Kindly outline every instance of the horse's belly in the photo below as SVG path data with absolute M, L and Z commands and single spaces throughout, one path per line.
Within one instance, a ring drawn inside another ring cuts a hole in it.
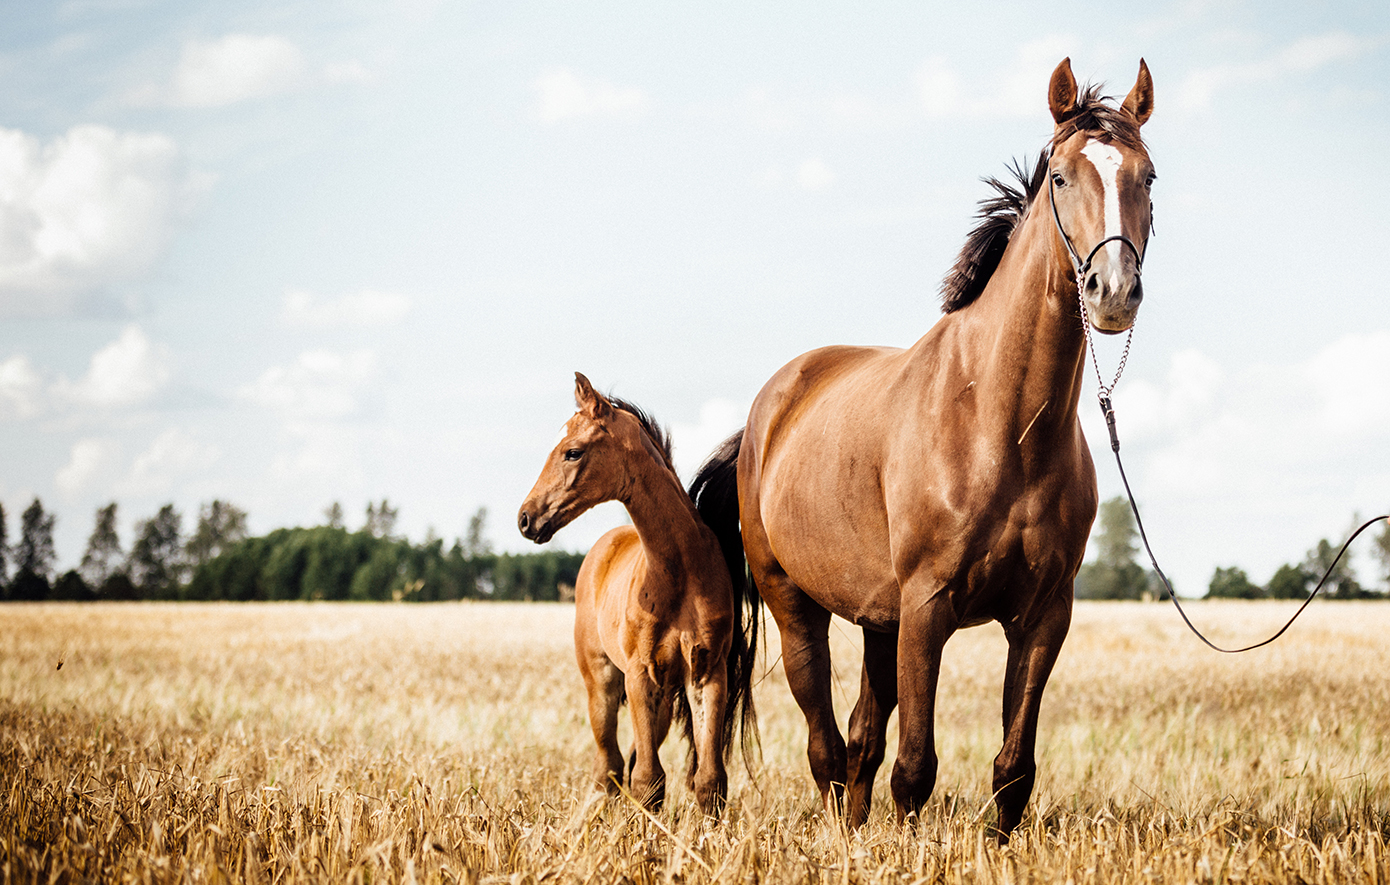
M 899 587 L 891 562 L 886 519 L 869 508 L 850 510 L 843 507 L 844 497 L 833 490 L 819 494 L 812 484 L 782 484 L 774 481 L 769 487 L 784 490 L 763 511 L 763 523 L 775 560 L 795 586 L 829 611 L 864 627 L 882 630 L 895 629 L 899 616 Z

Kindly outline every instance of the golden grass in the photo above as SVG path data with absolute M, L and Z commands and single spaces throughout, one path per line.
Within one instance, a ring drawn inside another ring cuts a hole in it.
M 1390 824 L 1390 684 L 1385 671 L 1390 604 L 1316 603 L 1293 631 L 1271 648 L 1235 657 L 1215 655 L 1190 637 L 1166 605 L 1079 603 L 1072 632 L 1048 691 L 1039 738 L 1040 776 L 1028 816 L 1009 848 L 993 845 L 988 772 L 1000 738 L 999 695 L 1004 644 L 997 626 L 964 631 L 947 646 L 938 714 L 939 783 L 918 828 L 896 827 L 884 765 L 869 825 L 852 834 L 820 815 L 804 757 L 805 727 L 776 664 L 756 689 L 763 737 L 762 768 L 754 780 L 736 765 L 726 818 L 707 822 L 675 775 L 666 809 L 654 817 L 594 793 L 586 780 L 592 746 L 569 638 L 572 607 L 546 604 L 11 605 L 0 608 L 0 872 L 6 882 L 92 881 L 753 882 L 1380 882 L 1390 877 L 1385 850 Z M 1200 623 L 1231 643 L 1255 638 L 1287 616 L 1286 604 L 1233 602 L 1194 605 Z M 857 631 L 835 622 L 841 722 L 858 692 Z M 667 771 L 683 770 L 683 750 L 667 742 Z

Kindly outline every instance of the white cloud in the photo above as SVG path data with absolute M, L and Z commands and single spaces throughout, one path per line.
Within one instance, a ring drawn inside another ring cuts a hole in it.
M 42 401 L 42 380 L 25 355 L 15 355 L 0 363 L 0 418 L 30 418 L 38 412 Z
M 23 132 L 0 128 L 0 315 L 51 315 L 69 312 L 77 296 L 147 273 L 160 258 L 198 189 L 172 140 L 160 134 L 124 133 L 99 125 L 76 126 L 47 144 Z
M 944 56 L 932 56 L 921 64 L 915 74 L 914 83 L 920 109 L 929 120 L 940 120 L 957 117 L 981 119 L 990 118 L 1028 118 L 1047 114 L 1046 87 L 1053 70 L 1076 43 L 1075 39 L 1062 35 L 1047 35 L 1024 44 L 1009 64 L 986 73 L 960 71 Z
M 1193 350 L 1174 355 L 1166 378 L 1159 382 L 1125 381 L 1114 396 L 1124 463 L 1159 559 L 1184 595 L 1202 595 L 1214 564 L 1240 563 L 1256 581 L 1264 581 L 1280 563 L 1299 560 L 1319 535 L 1336 536 L 1357 508 L 1367 515 L 1385 512 L 1390 483 L 1390 329 L 1347 335 L 1314 353 L 1292 356 L 1285 362 L 1236 368 Z M 1081 415 L 1106 495 L 1121 493 L 1099 410 L 1084 401 Z
M 92 355 L 87 373 L 73 385 L 61 380 L 55 388 L 61 396 L 81 404 L 105 408 L 127 407 L 147 401 L 167 383 L 170 376 L 168 347 L 151 342 L 139 326 L 132 323 L 124 329 L 118 339 Z
M 1187 74 L 1176 90 L 1176 105 L 1191 110 L 1203 110 L 1212 106 L 1219 94 L 1245 87 L 1276 82 L 1292 75 L 1306 74 L 1340 61 L 1352 59 L 1382 44 L 1383 39 L 1357 36 L 1344 32 L 1330 32 L 1325 34 L 1303 38 L 1263 56 L 1243 63 L 1225 63 L 1196 68 Z
M 268 368 L 253 384 L 243 386 L 238 393 L 243 399 L 282 412 L 289 418 L 314 420 L 343 418 L 357 411 L 357 393 L 374 373 L 376 361 L 374 353 L 367 349 L 343 354 L 325 350 L 304 351 L 290 366 Z
M 306 75 L 307 63 L 301 51 L 290 40 L 274 35 L 229 34 L 212 41 L 190 41 L 185 43 L 166 95 L 168 104 L 183 107 L 212 107 L 229 105 L 286 91 L 302 83 Z
M 343 326 L 378 327 L 399 322 L 411 309 L 411 299 L 403 294 L 370 290 L 365 290 L 333 298 L 322 298 L 301 290 L 288 290 L 285 295 L 281 315 L 282 321 L 288 325 L 321 328 Z
M 86 438 L 77 441 L 72 447 L 68 463 L 58 471 L 55 477 L 56 486 L 67 495 L 73 495 L 89 485 L 92 480 L 112 464 L 118 452 L 116 447 L 111 441 L 97 438 Z
M 644 90 L 633 87 L 620 87 L 599 79 L 585 79 L 566 69 L 557 69 L 543 74 L 536 79 L 534 84 L 538 98 L 537 115 L 543 123 L 552 124 L 571 119 L 599 116 L 616 116 L 641 111 L 649 100 Z
M 701 407 L 698 422 L 694 424 L 675 423 L 672 427 L 673 454 L 678 470 L 687 482 L 693 478 L 695 473 L 703 462 L 723 440 L 745 425 L 749 406 L 726 399 L 718 398 L 706 401 Z
M 825 161 L 819 158 L 809 158 L 800 163 L 796 169 L 795 178 L 797 185 L 804 190 L 816 191 L 823 190 L 831 186 L 836 178 L 835 173 Z
M 221 456 L 216 447 L 204 444 L 187 432 L 178 428 L 170 428 L 159 434 L 145 451 L 135 458 L 126 479 L 116 488 L 120 494 L 137 495 L 161 494 L 173 487 L 180 478 L 206 471 Z

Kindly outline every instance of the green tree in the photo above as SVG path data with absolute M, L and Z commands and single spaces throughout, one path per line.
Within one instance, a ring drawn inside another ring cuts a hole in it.
M 56 517 L 45 512 L 40 500 L 36 496 L 32 503 L 21 516 L 21 537 L 14 550 L 16 573 L 7 590 L 8 598 L 18 600 L 40 600 L 48 598 L 51 591 L 50 578 L 56 556 L 53 539 L 53 533 Z
M 1380 577 L 1384 585 L 1385 592 L 1390 594 L 1390 519 L 1381 523 L 1379 531 L 1373 536 L 1372 554 L 1380 565 Z M 0 545 L 3 545 L 3 528 L 0 528 Z M 0 569 L 0 580 L 3 580 L 3 571 Z
M 1096 556 L 1094 561 L 1083 565 L 1076 578 L 1075 594 L 1078 599 L 1141 599 L 1155 591 L 1156 579 L 1136 561 L 1138 532 L 1129 503 L 1124 497 L 1115 497 L 1101 504 L 1099 511 L 1100 533 L 1095 537 Z
M 247 534 L 247 514 L 230 503 L 215 499 L 209 504 L 205 504 L 200 507 L 198 522 L 194 532 L 184 547 L 189 564 L 195 568 L 223 552 L 227 547 L 244 539 Z
M 1316 578 L 1300 566 L 1286 563 L 1276 571 L 1266 586 L 1266 597 L 1273 599 L 1306 599 Z
M 1207 598 L 1256 599 L 1265 597 L 1264 589 L 1251 582 L 1243 569 L 1234 566 L 1229 568 L 1217 567 L 1210 582 Z
M 1332 599 L 1358 599 L 1372 597 L 1376 595 L 1365 590 L 1357 579 L 1348 557 L 1344 556 L 1333 565 L 1341 548 L 1322 538 L 1308 554 L 1303 563 L 1304 570 L 1311 575 L 1314 582 L 1326 575 L 1322 593 Z
M 391 538 L 397 520 L 398 508 L 391 507 L 387 499 L 383 498 L 379 506 L 369 501 L 366 510 L 366 521 L 365 530 L 374 537 L 381 538 Z
M 117 530 L 117 504 L 112 502 L 96 511 L 94 528 L 78 569 L 89 586 L 98 587 L 105 583 L 121 562 L 122 552 Z
M 327 527 L 337 529 L 341 529 L 345 527 L 343 506 L 335 500 L 324 512 Z
M 143 599 L 178 599 L 185 565 L 181 540 L 182 517 L 171 503 L 163 506 L 153 518 L 139 522 L 136 528 L 137 537 L 129 555 L 127 568 L 132 582 Z
M 7 527 L 7 518 L 3 503 L 0 503 L 0 598 L 4 598 L 7 588 L 10 550 L 8 542 Z

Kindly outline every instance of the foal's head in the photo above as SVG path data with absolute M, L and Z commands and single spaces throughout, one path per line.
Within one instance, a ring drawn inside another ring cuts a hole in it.
M 597 393 L 584 375 L 576 372 L 575 398 L 578 410 L 565 424 L 560 441 L 550 453 L 540 475 L 518 514 L 518 527 L 523 536 L 538 543 L 545 543 L 559 530 L 593 506 L 610 500 L 623 499 L 632 489 L 635 459 L 654 459 L 671 473 L 672 482 L 679 483 L 672 465 L 669 441 L 660 426 L 641 410 L 621 400 Z
M 1061 240 L 1079 277 L 1079 283 L 1091 324 L 1101 333 L 1123 332 L 1134 323 L 1143 295 L 1139 270 L 1152 223 L 1150 189 L 1156 175 L 1140 135 L 1140 127 L 1149 119 L 1154 105 L 1152 81 L 1146 65 L 1141 59 L 1137 82 L 1119 109 L 1103 101 L 1093 88 L 1079 96 L 1068 58 L 1063 60 L 1053 72 L 1049 88 L 1049 105 L 1056 124 L 1048 170 L 1048 187 Z

